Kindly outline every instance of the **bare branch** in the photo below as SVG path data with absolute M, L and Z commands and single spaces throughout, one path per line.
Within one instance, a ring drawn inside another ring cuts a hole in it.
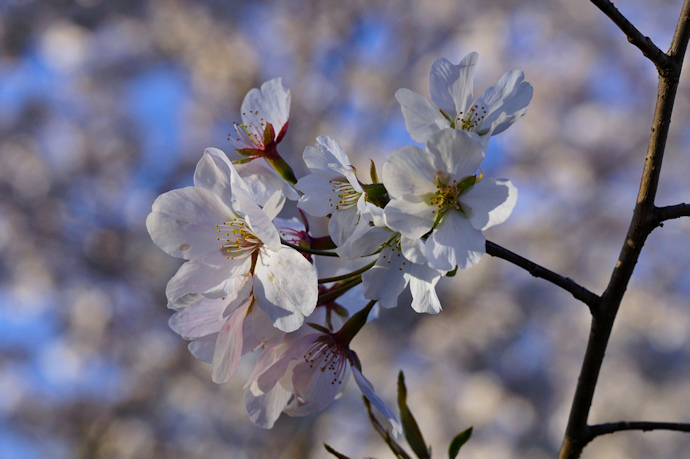
M 675 219 L 683 217 L 690 217 L 690 204 L 682 203 L 680 204 L 656 208 L 656 213 L 657 225 L 667 220 Z
M 503 259 L 520 267 L 529 272 L 532 276 L 544 279 L 554 284 L 571 293 L 577 299 L 588 305 L 593 315 L 599 303 L 600 297 L 580 285 L 571 279 L 560 275 L 504 248 L 488 240 L 486 242 L 486 253 L 492 256 Z
M 646 422 L 644 421 L 632 422 L 620 421 L 622 422 L 609 423 L 594 425 L 589 427 L 589 432 L 592 439 L 598 436 L 614 433 L 619 431 L 636 430 L 644 431 L 661 430 L 665 430 L 685 432 L 690 432 L 690 424 L 663 422 Z
M 614 5 L 610 0 L 592 0 L 590 1 L 603 12 L 626 34 L 629 42 L 641 50 L 644 56 L 650 59 L 656 66 L 660 70 L 669 68 L 672 64 L 668 56 L 656 46 L 650 38 L 642 34 Z

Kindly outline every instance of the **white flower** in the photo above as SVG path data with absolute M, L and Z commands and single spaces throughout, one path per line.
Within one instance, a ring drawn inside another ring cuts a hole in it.
M 335 244 L 340 246 L 352 235 L 360 217 L 360 213 L 366 210 L 366 195 L 356 176 L 355 171 L 346 154 L 337 142 L 328 136 L 318 136 L 316 147 L 307 146 L 302 157 L 312 173 L 300 179 L 295 186 L 299 190 L 305 194 L 298 200 L 298 206 L 311 216 L 322 217 L 331 215 L 328 227 L 330 236 Z
M 243 178 L 250 190 L 252 195 L 260 206 L 264 206 L 270 197 L 274 195 L 276 191 L 280 191 L 286 198 L 294 201 L 300 198 L 300 194 L 291 185 L 277 174 L 264 158 L 257 158 L 248 162 L 235 164 L 234 166 L 239 175 Z
M 489 88 L 476 101 L 473 94 L 473 76 L 478 56 L 477 52 L 471 52 L 456 65 L 443 58 L 434 61 L 431 68 L 429 80 L 431 98 L 438 108 L 433 107 L 425 97 L 408 89 L 401 89 L 396 92 L 396 98 L 400 103 L 408 132 L 415 141 L 425 143 L 431 135 L 443 129 L 450 128 L 474 132 L 480 135 L 485 150 L 490 136 L 498 134 L 506 129 L 525 113 L 533 93 L 532 85 L 524 81 L 524 73 L 520 70 L 513 70 L 503 75 L 497 83 Z
M 426 145 L 426 152 L 414 146 L 407 146 L 392 152 L 383 167 L 383 182 L 392 199 L 383 211 L 388 226 L 412 239 L 420 238 L 431 231 L 424 245 L 423 253 L 430 266 L 440 270 L 451 271 L 456 265 L 461 269 L 466 269 L 476 264 L 485 252 L 485 239 L 481 231 L 508 219 L 517 199 L 517 191 L 509 180 L 477 177 L 476 173 L 484 157 L 482 146 L 475 133 L 446 129 L 430 137 Z
M 282 207 L 285 198 L 279 192 L 270 198 L 262 209 L 255 203 L 248 188 L 224 154 L 218 149 L 207 149 L 197 166 L 194 178 L 195 186 L 171 191 L 157 198 L 147 219 L 147 228 L 154 242 L 169 254 L 187 259 L 169 283 L 166 290 L 169 302 L 174 305 L 185 304 L 195 300 L 199 294 L 212 298 L 227 297 L 231 302 L 236 298 L 245 282 L 251 281 L 253 294 L 258 304 L 270 317 L 274 326 L 285 332 L 296 331 L 315 308 L 318 294 L 316 275 L 312 265 L 297 251 L 281 245 L 279 234 L 272 221 Z
M 248 156 L 261 153 L 275 148 L 275 145 L 281 141 L 287 130 L 291 100 L 291 93 L 283 87 L 281 78 L 276 78 L 262 84 L 261 89 L 253 88 L 246 95 L 241 106 L 242 120 L 240 124 L 234 123 L 235 134 L 228 137 L 240 154 Z
M 377 396 L 371 383 L 362 374 L 358 368 L 359 360 L 356 354 L 350 349 L 348 344 L 341 341 L 337 333 L 317 333 L 308 335 L 289 345 L 283 345 L 280 351 L 270 354 L 264 353 L 265 358 L 256 367 L 263 367 L 253 375 L 247 385 L 249 390 L 245 393 L 245 401 L 253 402 L 254 408 L 258 404 L 267 409 L 266 402 L 261 403 L 260 398 L 270 394 L 274 397 L 284 401 L 286 392 L 291 392 L 292 400 L 282 411 L 291 416 L 304 416 L 324 409 L 343 392 L 351 372 L 362 393 L 372 404 L 387 417 L 396 434 L 402 432 L 400 422 L 392 410 Z M 271 393 L 278 388 L 277 394 Z
M 388 227 L 383 216 L 383 209 L 370 205 L 367 219 L 362 218 L 355 231 L 345 244 L 335 251 L 342 257 L 350 259 L 368 255 L 379 251 L 374 266 L 362 274 L 362 281 L 365 299 L 379 300 L 380 305 L 385 308 L 391 308 L 397 306 L 399 296 L 409 284 L 412 296 L 411 308 L 420 313 L 438 313 L 442 308 L 434 287 L 445 272 L 428 266 L 423 253 L 423 243 L 421 239 L 408 238 Z

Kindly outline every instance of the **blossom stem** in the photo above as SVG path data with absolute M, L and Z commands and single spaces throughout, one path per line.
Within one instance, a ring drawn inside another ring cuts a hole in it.
M 341 296 L 349 290 L 362 282 L 361 276 L 357 276 L 351 280 L 343 283 L 343 284 L 335 288 L 320 296 L 318 304 L 322 304 L 333 301 Z
M 281 177 L 293 186 L 297 183 L 297 180 L 293 170 L 280 155 L 274 145 L 272 148 L 268 149 L 261 154 L 279 175 Z
M 281 239 L 282 244 L 301 252 L 310 254 L 323 256 L 338 257 L 338 254 L 334 252 L 325 251 L 312 249 L 293 244 L 288 242 L 283 239 Z
M 342 275 L 329 278 L 323 278 L 318 280 L 318 283 L 321 284 L 339 281 L 351 278 L 361 274 L 373 267 L 376 261 L 375 261 L 359 269 L 349 273 Z

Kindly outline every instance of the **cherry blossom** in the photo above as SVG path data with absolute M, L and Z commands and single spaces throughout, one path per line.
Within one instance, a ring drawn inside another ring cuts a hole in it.
M 414 146 L 406 146 L 391 153 L 383 168 L 383 181 L 392 199 L 385 208 L 384 213 L 387 225 L 407 237 L 415 239 L 428 235 L 422 252 L 431 267 L 446 271 L 454 269 L 456 265 L 461 269 L 466 269 L 476 264 L 485 252 L 485 238 L 481 231 L 507 220 L 517 200 L 517 191 L 509 180 L 482 177 L 476 174 L 484 157 L 483 148 L 476 134 L 459 130 L 446 129 L 431 136 L 426 145 L 426 151 Z
M 524 73 L 520 70 L 513 70 L 504 74 L 497 83 L 486 90 L 476 101 L 473 94 L 473 77 L 478 56 L 477 52 L 471 52 L 456 65 L 443 58 L 437 59 L 432 63 L 429 80 L 431 98 L 438 108 L 434 107 L 424 96 L 405 88 L 398 90 L 395 95 L 401 106 L 407 130 L 415 141 L 425 143 L 431 135 L 444 129 L 449 128 L 479 133 L 485 150 L 490 136 L 501 133 L 525 113 L 533 93 L 532 85 L 524 81 Z

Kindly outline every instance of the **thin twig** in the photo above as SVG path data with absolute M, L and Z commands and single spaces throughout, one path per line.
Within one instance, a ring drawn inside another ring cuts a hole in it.
M 680 204 L 656 208 L 656 215 L 657 225 L 667 220 L 675 219 L 683 217 L 690 217 L 690 204 L 682 203 Z
M 647 431 L 658 430 L 665 430 L 685 432 L 690 432 L 690 424 L 681 423 L 659 422 L 650 422 L 642 421 L 632 422 L 620 421 L 622 422 L 609 423 L 594 425 L 588 428 L 591 438 L 620 431 L 633 430 Z
M 610 0 L 592 0 L 590 1 L 609 17 L 626 35 L 629 42 L 641 50 L 644 56 L 650 59 L 660 71 L 668 68 L 672 65 L 668 56 L 656 46 L 650 38 L 642 34 L 615 6 Z
M 333 252 L 318 250 L 302 247 L 298 245 L 293 244 L 281 239 L 281 243 L 300 252 L 316 255 L 325 256 L 336 257 L 340 256 L 337 253 Z
M 600 297 L 580 285 L 571 279 L 560 275 L 492 242 L 487 240 L 486 243 L 486 253 L 492 256 L 503 259 L 520 267 L 529 272 L 532 276 L 544 279 L 554 284 L 571 293 L 577 299 L 588 305 L 593 314 L 597 308 L 599 303 Z
M 329 278 L 322 278 L 318 279 L 318 284 L 322 284 L 344 280 L 351 278 L 355 276 L 363 273 L 373 267 L 376 261 L 366 265 L 359 269 L 349 273 L 342 275 Z

